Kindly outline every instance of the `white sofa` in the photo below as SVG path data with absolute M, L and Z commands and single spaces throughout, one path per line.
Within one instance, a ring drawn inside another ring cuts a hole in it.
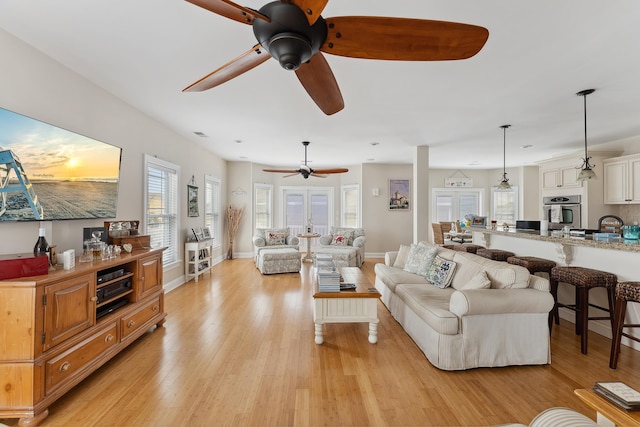
M 440 288 L 433 285 L 422 275 L 407 272 L 403 268 L 406 260 L 398 257 L 398 251 L 385 253 L 385 264 L 379 263 L 375 266 L 375 286 L 382 295 L 381 299 L 392 315 L 413 339 L 433 365 L 444 370 L 461 370 L 479 367 L 546 364 L 550 363 L 550 341 L 548 323 L 548 314 L 554 304 L 548 279 L 530 274 L 525 268 L 503 262 L 489 260 L 473 254 L 438 247 L 422 241 L 419 245 L 435 250 L 440 258 L 456 263 L 450 287 Z M 479 277 L 485 277 L 484 289 L 464 289 L 470 286 L 477 287 Z M 406 253 L 407 247 L 401 247 L 402 253 Z
M 332 226 L 329 231 L 329 234 L 321 236 L 319 239 L 320 246 L 316 250 L 317 253 L 324 253 L 331 254 L 334 260 L 339 266 L 352 267 L 360 267 L 364 261 L 366 236 L 363 228 L 354 228 L 338 227 Z M 336 239 L 338 237 L 342 237 L 345 239 Z M 344 245 L 339 243 L 344 241 Z

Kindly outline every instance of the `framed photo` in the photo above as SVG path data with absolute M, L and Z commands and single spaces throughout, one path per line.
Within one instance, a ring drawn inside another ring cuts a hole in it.
M 191 229 L 194 237 L 195 241 L 200 241 L 201 239 L 201 235 L 198 230 L 199 229 L 193 228 Z
M 487 217 L 483 216 L 474 216 L 471 221 L 470 227 L 478 227 L 485 228 L 487 224 Z
M 204 239 L 211 239 L 211 235 L 210 230 L 208 227 L 204 227 L 203 229 L 202 227 L 202 234 Z
M 410 184 L 410 180 L 406 179 L 389 179 L 389 210 L 410 210 L 410 197 L 411 193 Z
M 188 217 L 199 217 L 198 204 L 198 187 L 191 185 L 187 185 L 188 191 Z

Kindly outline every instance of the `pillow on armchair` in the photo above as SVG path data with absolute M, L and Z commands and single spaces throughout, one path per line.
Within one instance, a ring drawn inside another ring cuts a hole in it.
M 350 244 L 350 240 L 352 243 L 352 233 L 344 230 L 342 232 L 338 232 L 333 234 L 332 239 L 330 245 L 339 246 L 349 246 Z
M 265 233 L 266 235 L 266 245 L 269 246 L 282 246 L 287 244 L 286 240 L 287 236 L 287 233 L 281 232 L 269 231 Z

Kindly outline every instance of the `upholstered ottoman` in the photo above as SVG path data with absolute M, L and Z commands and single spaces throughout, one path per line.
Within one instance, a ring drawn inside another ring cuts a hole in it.
M 325 246 L 318 250 L 318 253 L 327 254 L 331 255 L 335 265 L 337 268 L 348 267 L 358 267 L 357 260 L 357 249 L 353 247 L 349 246 L 341 246 L 329 247 Z
M 301 256 L 299 250 L 292 248 L 274 248 L 272 249 L 263 249 L 259 252 L 258 259 L 258 268 L 262 274 L 273 274 L 284 273 L 299 272 L 301 268 Z

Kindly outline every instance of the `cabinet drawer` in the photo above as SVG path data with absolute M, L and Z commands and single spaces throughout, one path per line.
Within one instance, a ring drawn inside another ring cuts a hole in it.
M 103 354 L 118 343 L 117 334 L 117 323 L 112 323 L 100 331 L 66 351 L 55 357 L 47 361 L 45 366 L 46 388 L 45 392 L 48 395 L 67 382 L 79 376 L 81 371 L 89 365 L 93 363 Z
M 122 340 L 125 340 L 129 336 L 133 334 L 146 324 L 145 323 L 157 315 L 161 313 L 161 308 L 160 297 L 156 297 L 134 312 L 122 318 L 121 319 L 121 332 Z

